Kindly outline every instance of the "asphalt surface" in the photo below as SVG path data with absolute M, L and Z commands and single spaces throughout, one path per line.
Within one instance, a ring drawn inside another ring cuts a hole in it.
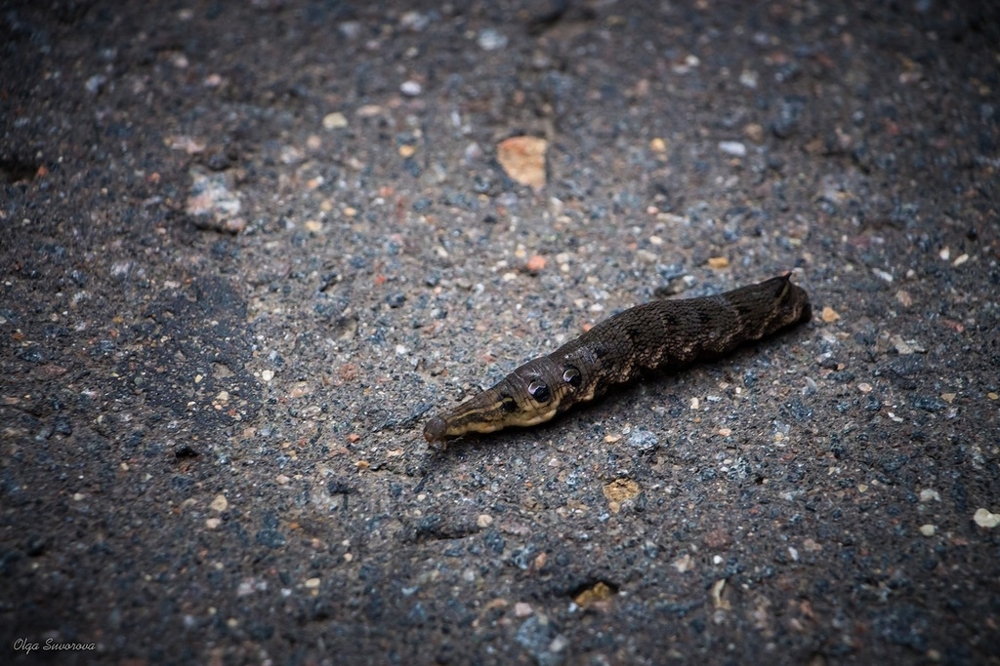
M 1000 663 L 1000 232 L 1000 18 L 990 2 L 649 2 L 420 4 L 281 1 L 157 3 L 58 0 L 0 3 L 0 639 L 4 663 L 415 664 Z M 462 440 L 439 453 L 420 436 L 426 418 L 663 286 L 682 297 L 714 293 L 791 270 L 814 302 L 813 321 L 711 364 L 643 382 L 542 427 Z M 516 135 L 546 139 L 544 186 L 520 185 L 498 161 L 498 143 Z

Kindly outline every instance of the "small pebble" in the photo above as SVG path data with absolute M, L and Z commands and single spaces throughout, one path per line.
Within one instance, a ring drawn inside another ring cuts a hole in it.
M 708 259 L 708 264 L 710 268 L 715 269 L 722 269 L 727 268 L 730 264 L 729 259 L 725 257 L 712 257 Z
M 840 315 L 832 308 L 828 306 L 825 306 L 822 311 L 821 316 L 822 320 L 826 323 L 831 323 L 836 321 L 840 319 Z
M 765 134 L 763 126 L 757 123 L 750 123 L 743 128 L 743 132 L 746 137 L 755 143 L 759 144 L 763 142 Z
M 920 501 L 923 502 L 937 501 L 941 501 L 940 495 L 937 490 L 929 489 L 923 489 L 920 493 Z
M 931 524 L 923 524 L 919 529 L 921 534 L 926 537 L 931 537 L 935 535 L 936 529 L 935 525 Z
M 728 599 L 723 596 L 725 590 L 726 582 L 726 578 L 722 578 L 715 581 L 711 586 L 710 595 L 715 609 L 720 611 L 731 610 L 732 606 Z M 794 548 L 789 548 L 789 552 L 794 552 Z M 797 560 L 797 556 L 792 558 Z
M 636 497 L 641 491 L 639 484 L 633 480 L 629 479 L 617 479 L 602 487 L 602 491 L 606 499 L 610 502 L 614 502 L 619 503 Z
M 167 138 L 168 145 L 171 149 L 183 151 L 189 155 L 199 154 L 205 151 L 207 147 L 206 141 L 185 135 L 174 135 Z
M 427 14 L 416 11 L 409 11 L 400 16 L 400 26 L 405 29 L 411 32 L 422 32 L 430 23 L 430 18 Z
M 991 529 L 1000 525 L 1000 514 L 996 514 L 984 508 L 978 508 L 973 517 L 976 524 L 987 529 Z
M 878 269 L 873 269 L 873 273 L 879 278 L 888 283 L 892 283 L 894 279 L 891 273 Z
M 373 104 L 369 104 L 367 105 L 363 105 L 357 108 L 355 112 L 358 117 L 363 118 L 372 118 L 380 115 L 384 112 L 381 106 Z
M 526 266 L 528 271 L 534 274 L 543 270 L 546 264 L 546 260 L 544 256 L 540 255 L 533 255 L 527 262 Z
M 546 183 L 546 155 L 548 143 L 545 139 L 531 136 L 515 136 L 500 142 L 497 146 L 497 159 L 506 174 L 513 180 L 518 183 L 529 186 L 536 190 L 540 190 Z
M 514 613 L 516 617 L 521 618 L 527 617 L 533 614 L 534 610 L 530 604 L 525 602 L 517 602 L 514 606 Z
M 556 666 L 562 662 L 561 657 L 549 650 L 557 637 L 557 632 L 551 621 L 543 614 L 535 613 L 523 621 L 513 638 L 527 653 L 536 664 L 540 664 Z
M 420 83 L 412 80 L 408 80 L 401 84 L 400 90 L 403 94 L 411 97 L 420 95 L 422 91 L 422 87 Z
M 107 81 L 107 77 L 103 75 L 95 75 L 86 80 L 85 87 L 88 93 L 96 95 L 101 89 Z
M 680 557 L 671 564 L 680 573 L 684 573 L 694 568 L 694 560 L 689 553 L 686 553 Z
M 224 494 L 219 494 L 211 501 L 210 508 L 215 511 L 220 513 L 226 511 L 228 507 L 228 501 Z
M 657 449 L 659 445 L 659 439 L 656 434 L 644 429 L 636 428 L 630 434 L 626 443 L 642 452 L 649 452 Z
M 901 355 L 909 355 L 913 354 L 915 350 L 898 335 L 893 335 L 890 340 L 897 353 Z
M 346 21 L 338 24 L 338 30 L 341 34 L 343 36 L 348 39 L 355 39 L 360 35 L 362 28 L 361 23 L 357 21 Z
M 482 158 L 484 153 L 482 149 L 478 143 L 473 142 L 467 145 L 463 152 L 463 158 L 466 162 L 471 163 L 475 162 Z
M 232 190 L 225 174 L 207 174 L 192 168 L 189 174 L 191 178 L 189 195 L 185 203 L 185 212 L 191 216 L 209 218 L 201 221 L 203 228 L 223 228 L 227 221 L 235 217 L 241 211 L 241 203 L 237 194 Z
M 340 112 L 333 112 L 324 116 L 322 123 L 323 127 L 328 130 L 340 129 L 348 126 L 347 118 Z
M 477 43 L 484 51 L 490 51 L 503 49 L 508 44 L 508 38 L 497 30 L 493 28 L 485 28 L 478 33 L 477 39 Z
M 726 154 L 738 157 L 742 157 L 746 156 L 747 152 L 746 146 L 742 142 L 732 141 L 723 141 L 718 144 L 719 149 Z
M 282 163 L 288 165 L 292 165 L 300 163 L 305 159 L 305 155 L 301 148 L 296 146 L 286 145 L 281 148 L 279 158 Z

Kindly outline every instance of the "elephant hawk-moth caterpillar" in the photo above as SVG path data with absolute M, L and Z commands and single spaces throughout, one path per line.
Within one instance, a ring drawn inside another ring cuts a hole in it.
M 425 424 L 424 437 L 431 444 L 443 447 L 446 440 L 472 432 L 488 433 L 510 426 L 530 426 L 544 422 L 576 405 L 599 397 L 615 386 L 635 380 L 644 373 L 675 370 L 698 361 L 717 358 L 748 342 L 753 341 L 810 318 L 811 308 L 806 291 L 791 283 L 791 272 L 767 280 L 713 296 L 674 300 L 656 300 L 632 307 L 597 324 L 593 328 L 549 354 L 524 363 L 492 387 L 432 418 Z

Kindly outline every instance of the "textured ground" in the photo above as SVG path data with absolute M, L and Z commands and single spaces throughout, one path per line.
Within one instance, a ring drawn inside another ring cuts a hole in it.
M 157 3 L 52 0 L 0 4 L 0 647 L 9 662 L 228 663 L 998 663 L 1000 658 L 1000 214 L 1000 18 L 988 2 L 667 2 L 378 4 L 287 0 Z M 713 293 L 792 269 L 814 300 L 814 321 L 722 360 L 638 385 L 541 428 L 467 439 L 441 453 L 430 451 L 419 434 L 427 417 L 664 285 L 685 296 Z M 497 143 L 516 134 L 547 138 L 547 184 L 538 191 L 513 182 L 497 164 Z

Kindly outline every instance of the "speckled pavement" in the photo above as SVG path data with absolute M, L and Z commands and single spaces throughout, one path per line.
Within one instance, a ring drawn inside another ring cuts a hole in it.
M 987 2 L 735 2 L 359 3 L 287 0 L 157 3 L 55 0 L 1 3 L 0 38 L 0 643 L 4 663 L 225 664 L 751 664 L 1000 664 L 1000 12 Z M 429 449 L 420 433 L 428 417 L 661 288 L 683 297 L 716 293 L 787 271 L 812 295 L 813 321 L 690 370 L 641 382 L 542 427 L 464 438 L 442 452 Z M 502 154 L 501 141 L 521 135 L 544 140 L 544 171 L 525 178 Z

